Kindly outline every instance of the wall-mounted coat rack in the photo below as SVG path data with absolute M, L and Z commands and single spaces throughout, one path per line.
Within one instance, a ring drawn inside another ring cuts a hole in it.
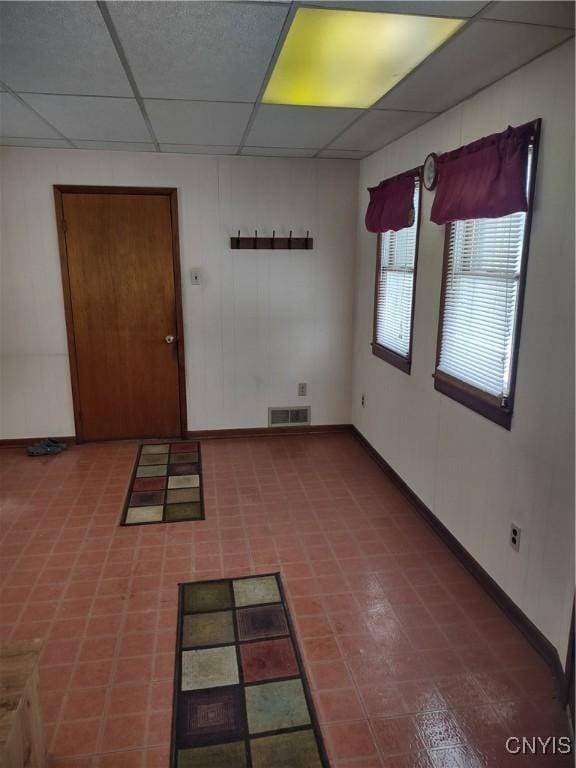
M 266 237 L 258 236 L 258 232 L 256 229 L 253 236 L 241 236 L 239 229 L 238 235 L 230 238 L 230 249 L 268 249 L 309 250 L 313 249 L 313 238 L 309 237 L 308 230 L 305 237 L 292 237 L 292 229 L 287 237 L 276 237 L 274 230 L 271 237 Z

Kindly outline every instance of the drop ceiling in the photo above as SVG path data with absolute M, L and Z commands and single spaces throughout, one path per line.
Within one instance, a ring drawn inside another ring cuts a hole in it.
M 427 1 L 365 2 L 210 2 L 0 2 L 0 145 L 51 147 L 178 153 L 359 159 L 366 156 L 570 38 L 574 33 L 574 3 L 531 0 L 524 2 Z M 459 18 L 466 20 L 461 29 L 369 109 L 273 105 L 260 102 L 295 13 L 300 6 L 306 6 Z

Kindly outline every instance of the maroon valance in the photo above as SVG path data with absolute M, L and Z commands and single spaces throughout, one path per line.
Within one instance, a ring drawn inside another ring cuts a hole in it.
M 396 231 L 411 226 L 414 221 L 414 206 L 413 201 L 416 171 L 409 171 L 383 181 L 378 186 L 369 188 L 370 200 L 366 213 L 365 220 L 366 227 L 370 232 L 381 233 L 392 230 Z
M 528 205 L 526 190 L 528 148 L 535 135 L 535 122 L 514 128 L 509 126 L 506 131 L 488 136 L 438 157 L 438 184 L 431 211 L 431 221 L 438 224 L 444 224 L 451 221 L 482 218 L 497 218 L 519 211 L 527 211 Z

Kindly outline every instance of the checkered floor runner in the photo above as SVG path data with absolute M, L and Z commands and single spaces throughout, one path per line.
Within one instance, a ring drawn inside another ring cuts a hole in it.
M 202 491 L 201 460 L 200 445 L 196 442 L 144 444 L 140 446 L 126 501 L 121 524 L 126 525 L 175 522 L 204 519 Z
M 172 768 L 327 768 L 328 764 L 284 595 L 279 574 L 180 584 L 179 611 L 172 738 Z

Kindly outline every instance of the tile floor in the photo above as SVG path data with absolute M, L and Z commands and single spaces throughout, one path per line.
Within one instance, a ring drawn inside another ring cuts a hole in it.
M 168 768 L 178 582 L 281 570 L 333 768 L 478 768 L 482 766 L 571 765 L 571 757 L 510 757 L 503 746 L 508 735 L 560 735 L 566 732 L 566 722 L 554 695 L 553 681 L 543 662 L 350 435 L 203 441 L 202 447 L 206 520 L 176 524 L 118 527 L 137 446 L 127 443 L 76 446 L 55 457 L 29 459 L 18 449 L 0 450 L 0 485 L 3 489 L 1 564 L 2 637 L 47 639 L 41 658 L 41 692 L 52 768 Z

